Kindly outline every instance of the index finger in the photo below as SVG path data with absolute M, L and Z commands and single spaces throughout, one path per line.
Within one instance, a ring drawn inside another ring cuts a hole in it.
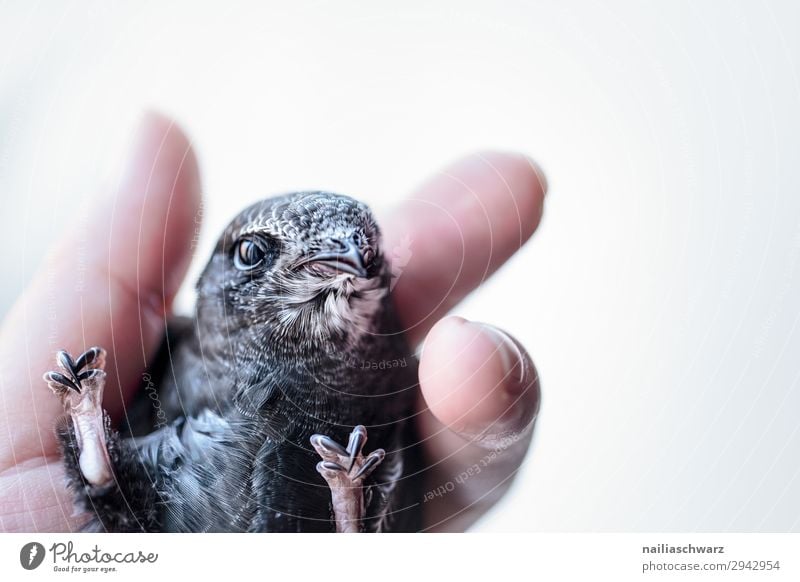
M 386 253 L 392 265 L 394 284 L 393 295 L 406 331 L 414 342 L 420 341 L 440 318 L 512 256 L 533 234 L 542 216 L 546 183 L 543 173 L 531 159 L 520 154 L 488 152 L 462 158 L 426 182 L 384 221 Z

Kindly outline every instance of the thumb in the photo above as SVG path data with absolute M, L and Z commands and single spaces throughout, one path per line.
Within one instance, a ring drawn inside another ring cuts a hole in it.
M 149 113 L 141 124 L 125 174 L 115 192 L 96 201 L 85 220 L 56 245 L 30 285 L 9 314 L 0 331 L 0 418 L 9 430 L 0 432 L 0 469 L 31 458 L 55 453 L 54 423 L 62 408 L 40 377 L 53 366 L 55 350 L 63 348 L 74 354 L 96 344 L 109 350 L 105 406 L 111 414 L 119 414 L 123 402 L 138 385 L 138 376 L 157 346 L 163 332 L 165 316 L 190 260 L 190 243 L 200 202 L 200 186 L 196 160 L 186 135 L 169 119 Z
M 529 446 L 540 401 L 539 379 L 531 358 L 517 340 L 493 326 L 471 322 L 458 317 L 447 317 L 437 323 L 426 338 L 419 368 L 420 386 L 423 399 L 419 425 L 429 466 L 426 476 L 428 491 L 441 490 L 444 484 L 447 495 L 426 497 L 426 523 L 430 530 L 463 531 L 504 494 L 523 460 Z

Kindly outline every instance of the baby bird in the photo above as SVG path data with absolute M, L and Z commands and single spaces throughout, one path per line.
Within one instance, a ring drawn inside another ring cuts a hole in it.
M 379 229 L 369 207 L 351 198 L 326 192 L 303 192 L 267 199 L 244 210 L 225 228 L 198 283 L 194 318 L 179 318 L 170 323 L 161 351 L 148 373 L 153 394 L 143 396 L 130 408 L 128 426 L 116 433 L 102 407 L 105 351 L 96 347 L 75 358 L 62 351 L 57 354 L 58 370 L 46 373 L 44 378 L 62 400 L 67 414 L 57 427 L 69 482 L 79 507 L 91 514 L 86 531 L 218 531 L 335 532 L 415 531 L 421 528 L 421 462 L 412 420 L 418 391 L 416 361 L 399 324 L 390 296 L 391 273 L 383 254 Z

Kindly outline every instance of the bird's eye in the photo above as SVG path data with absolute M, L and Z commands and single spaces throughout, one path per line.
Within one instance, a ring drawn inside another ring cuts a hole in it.
M 247 237 L 239 240 L 237 244 L 234 260 L 236 267 L 242 270 L 250 270 L 260 265 L 264 260 L 267 254 L 267 250 L 263 242 L 254 237 Z

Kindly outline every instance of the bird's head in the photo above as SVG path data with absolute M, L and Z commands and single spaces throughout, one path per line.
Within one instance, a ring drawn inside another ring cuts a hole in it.
M 319 342 L 369 333 L 374 325 L 375 316 L 388 291 L 389 276 L 380 248 L 380 233 L 370 209 L 364 204 L 346 196 L 323 192 L 303 192 L 271 198 L 255 204 L 244 210 L 226 228 L 198 284 L 198 319 L 201 329 L 212 321 L 223 326 L 219 331 L 226 335 L 241 334 L 274 342 Z

